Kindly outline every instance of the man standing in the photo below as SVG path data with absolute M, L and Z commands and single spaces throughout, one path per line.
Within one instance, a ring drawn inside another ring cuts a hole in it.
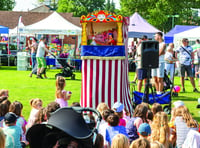
M 193 87 L 193 92 L 200 92 L 196 89 L 194 79 L 192 71 L 191 63 L 193 62 L 192 59 L 194 56 L 193 57 L 193 52 L 191 51 L 193 51 L 192 47 L 188 45 L 189 43 L 188 39 L 187 38 L 183 38 L 182 41 L 182 46 L 179 47 L 176 51 L 176 56 L 178 52 L 180 54 L 179 59 L 181 66 L 181 78 L 182 92 L 185 92 L 184 82 L 185 72 L 187 73 L 188 77 L 190 77 L 190 80 Z
M 164 43 L 162 38 L 163 36 L 162 32 L 157 32 L 155 35 L 155 40 L 159 42 L 159 66 L 158 68 L 152 69 L 152 76 L 154 79 L 156 89 L 157 93 L 158 94 L 162 94 L 163 88 L 163 82 L 164 72 L 165 64 L 164 57 L 166 46 L 166 44 Z
M 141 63 L 141 53 L 142 53 L 141 49 L 142 51 L 141 47 L 142 41 L 148 40 L 147 36 L 145 34 L 139 42 L 137 46 L 137 50 L 136 51 L 138 63 L 137 68 L 137 76 L 138 80 L 137 87 L 138 91 L 141 92 L 142 84 L 144 79 L 144 88 L 145 90 L 145 86 L 147 82 L 147 72 L 148 72 L 146 68 L 142 68 Z
M 51 54 L 48 50 L 45 45 L 46 37 L 42 37 L 40 40 L 37 51 L 36 58 L 38 65 L 37 74 L 37 78 L 43 79 L 42 75 L 41 75 L 44 71 L 47 66 L 46 65 L 46 61 L 44 57 L 45 53 L 45 51 Z

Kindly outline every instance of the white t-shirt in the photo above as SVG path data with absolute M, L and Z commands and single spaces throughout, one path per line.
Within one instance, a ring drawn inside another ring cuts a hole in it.
M 40 41 L 38 47 L 36 57 L 44 57 L 45 53 L 45 45 L 43 41 Z
M 159 63 L 164 63 L 165 62 L 164 59 L 164 55 L 165 54 L 159 56 Z M 162 48 L 165 43 L 164 42 L 160 42 L 162 43 L 159 43 L 159 50 Z
M 169 60 L 169 61 L 173 61 L 173 54 L 170 52 L 166 52 L 165 55 L 165 59 Z M 169 62 L 167 61 L 166 61 L 167 64 Z
M 179 47 L 177 50 L 176 48 L 176 52 L 178 52 L 180 56 L 179 57 L 180 64 L 187 65 L 191 65 L 191 54 L 193 50 L 191 46 L 183 46 Z M 184 51 L 186 50 L 189 52 Z

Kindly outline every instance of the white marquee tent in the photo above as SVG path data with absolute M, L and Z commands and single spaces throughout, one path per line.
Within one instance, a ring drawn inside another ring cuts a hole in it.
M 188 38 L 190 42 L 191 41 L 195 41 L 196 39 L 200 39 L 200 27 L 196 27 L 198 28 L 191 29 L 180 33 L 174 35 L 174 41 L 175 47 L 178 47 L 180 45 L 183 38 Z
M 81 28 L 75 25 L 68 21 L 56 12 L 54 12 L 46 18 L 38 22 L 31 25 L 25 26 L 20 32 L 20 33 L 35 34 L 52 34 L 75 35 L 80 35 L 81 33 Z
M 149 39 L 150 38 L 153 38 L 153 36 L 155 33 L 161 31 L 159 30 L 150 24 L 136 12 L 131 16 L 130 17 L 130 23 L 128 33 L 128 37 L 131 38 L 140 38 L 144 35 L 147 35 Z

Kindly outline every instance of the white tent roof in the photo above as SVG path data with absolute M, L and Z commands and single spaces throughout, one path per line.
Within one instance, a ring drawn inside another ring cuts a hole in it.
M 135 38 L 133 37 L 140 38 L 144 35 L 146 35 L 149 37 L 147 38 L 152 38 L 155 33 L 161 31 L 159 30 L 150 24 L 136 12 L 130 17 L 130 23 L 128 33 L 129 38 Z
M 81 28 L 75 25 L 68 21 L 56 12 L 54 12 L 46 18 L 38 22 L 28 26 L 24 27 L 22 33 L 27 33 L 44 34 L 61 34 L 72 35 L 81 34 Z
M 9 34 L 17 34 L 18 26 L 14 27 L 16 28 L 10 29 L 9 30 Z M 20 30 L 22 28 L 25 27 L 23 23 L 21 21 L 21 23 L 19 27 Z
M 191 41 L 195 41 L 195 40 L 200 38 L 200 27 L 196 27 L 196 28 L 185 31 L 174 35 L 174 41 L 175 47 L 178 47 L 180 45 L 183 38 L 188 38 L 190 42 Z

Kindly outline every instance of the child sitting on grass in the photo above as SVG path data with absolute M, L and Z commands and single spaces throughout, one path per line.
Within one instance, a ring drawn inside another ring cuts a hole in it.
M 38 112 L 41 107 L 42 109 L 42 100 L 37 98 L 36 99 L 32 99 L 30 100 L 30 104 L 32 108 L 29 116 L 28 122 L 26 127 L 27 129 L 31 127 L 35 122 L 37 115 Z
M 4 120 L 6 127 L 3 128 L 4 132 L 6 136 L 6 148 L 22 148 L 20 140 L 21 140 L 21 131 L 20 127 L 16 126 L 17 117 L 14 113 L 10 112 L 8 112 L 5 116 Z

